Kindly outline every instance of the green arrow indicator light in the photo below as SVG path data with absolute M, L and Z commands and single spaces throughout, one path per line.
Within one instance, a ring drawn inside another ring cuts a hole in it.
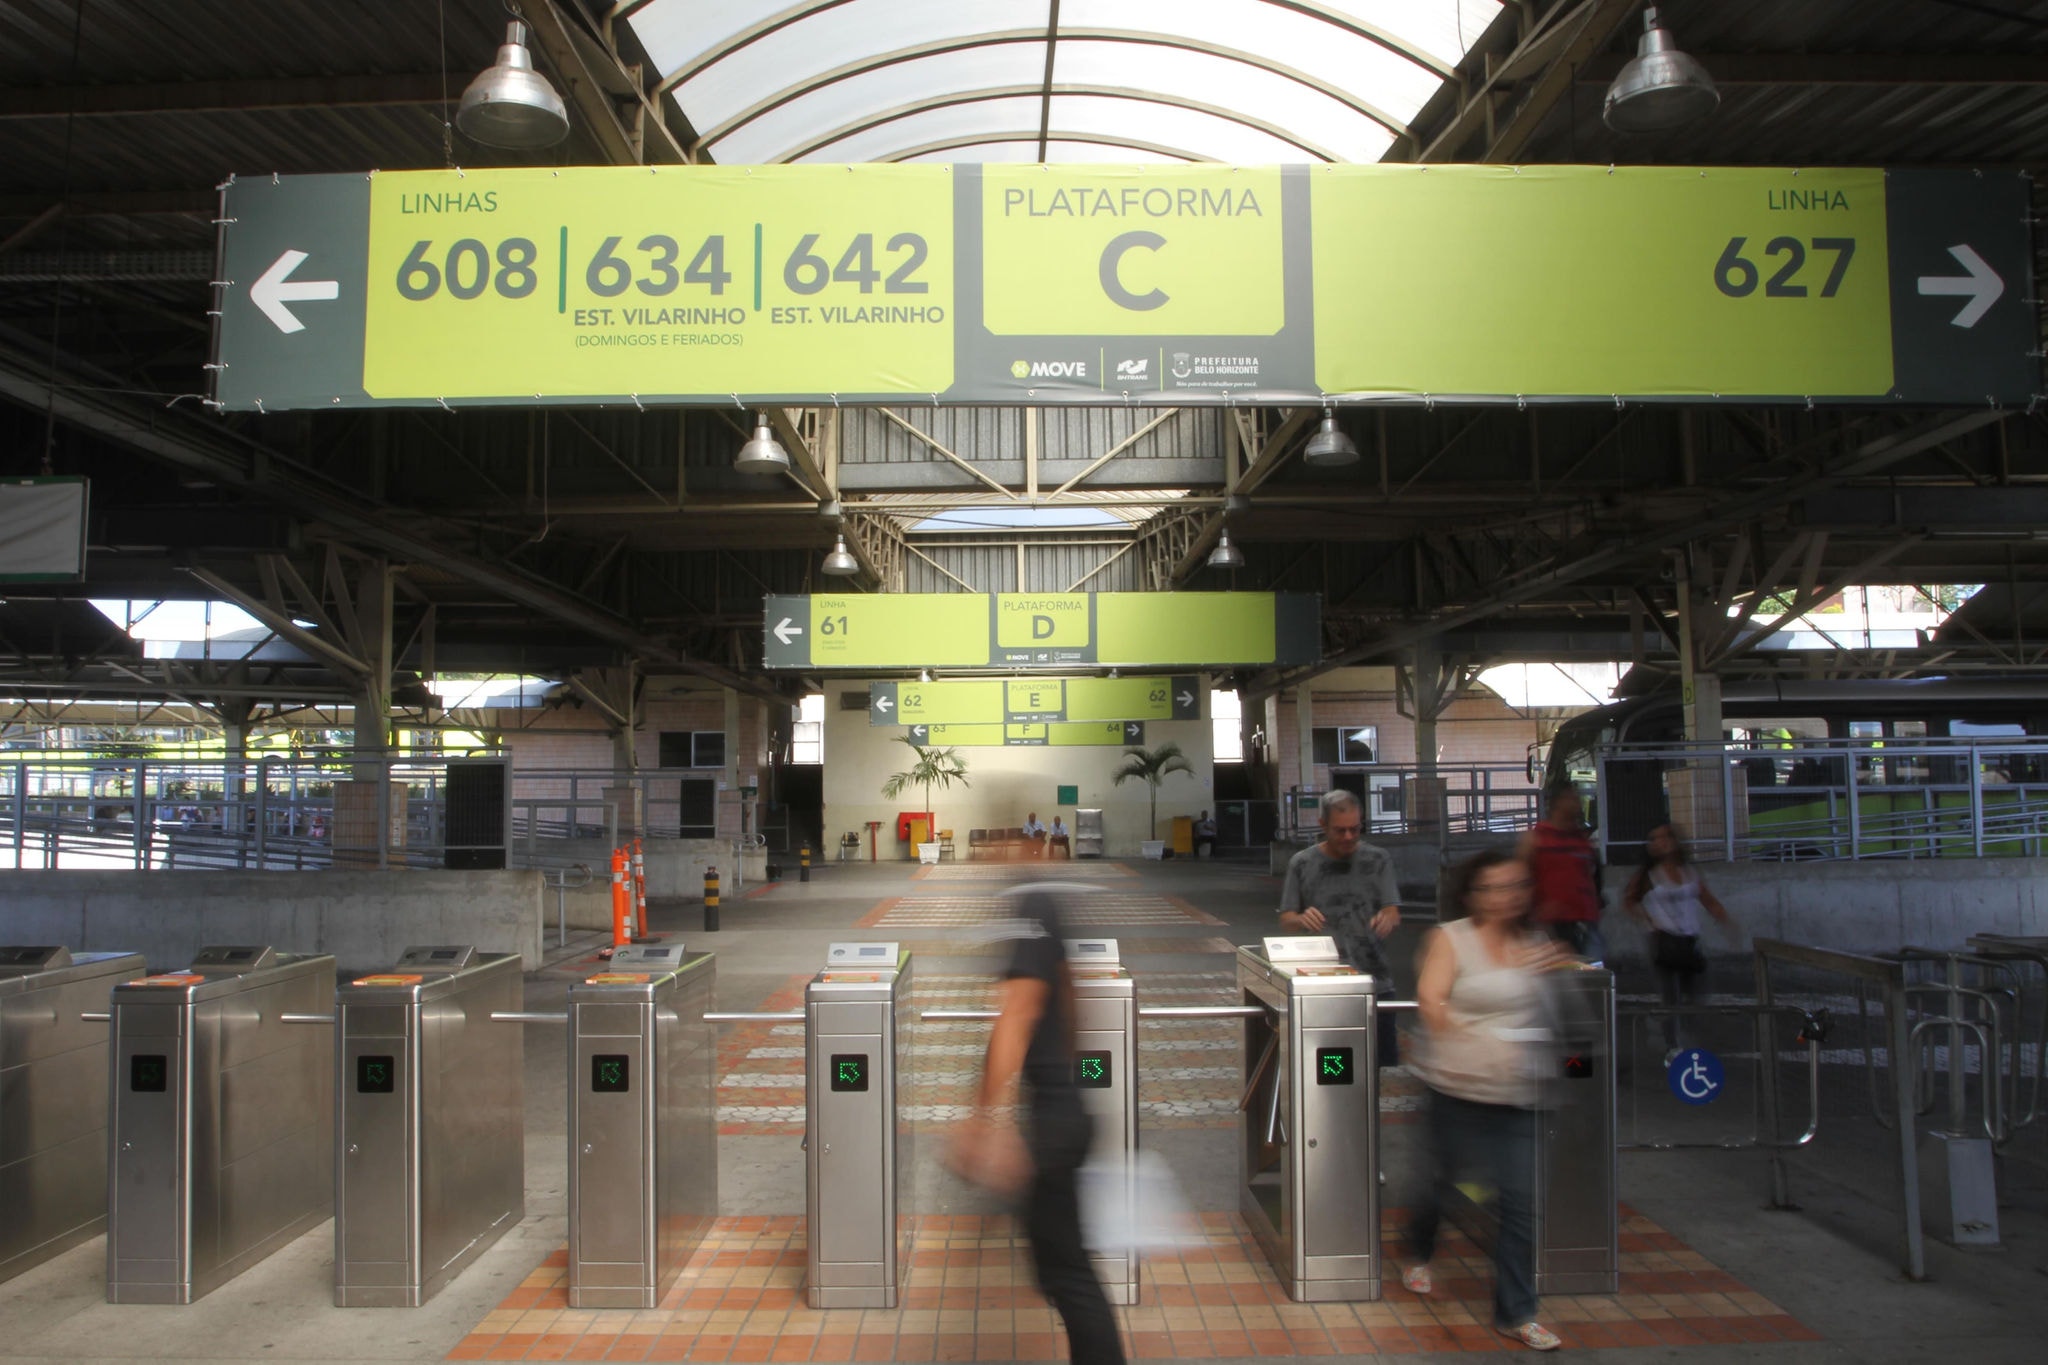
M 833 1054 L 830 1058 L 829 1089 L 835 1092 L 864 1092 L 869 1089 L 868 1054 Z
M 1354 1048 L 1349 1047 L 1327 1047 L 1316 1049 L 1317 1080 L 1317 1085 L 1351 1085 L 1353 1081 Z

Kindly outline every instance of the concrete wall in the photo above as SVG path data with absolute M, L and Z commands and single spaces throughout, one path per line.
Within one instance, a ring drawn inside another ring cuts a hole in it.
M 1141 839 L 1170 837 L 1170 818 L 1213 808 L 1213 736 L 1204 691 L 1203 720 L 1147 723 L 1145 745 L 1151 749 L 1169 741 L 1178 743 L 1194 772 L 1167 776 L 1158 792 L 1159 835 L 1147 833 L 1150 788 L 1140 780 L 1112 786 L 1110 774 L 1126 760 L 1122 747 L 972 747 L 959 750 L 967 764 L 969 788 L 933 792 L 931 799 L 940 827 L 954 829 L 957 852 L 965 859 L 970 828 L 1017 827 L 1033 809 L 1048 827 L 1056 812 L 1072 827 L 1075 807 L 1055 804 L 1059 784 L 1078 786 L 1078 806 L 1103 809 L 1107 856 L 1137 856 Z M 841 711 L 838 694 L 851 690 L 866 698 L 868 681 L 836 680 L 825 687 L 824 840 L 830 848 L 846 830 L 860 831 L 865 845 L 864 821 L 883 820 L 876 851 L 883 860 L 909 858 L 909 846 L 894 839 L 896 812 L 923 808 L 923 793 L 909 790 L 896 800 L 883 800 L 879 789 L 888 776 L 912 765 L 916 758 L 900 740 L 904 728 L 870 726 L 868 711 Z
M 472 944 L 485 951 L 520 953 L 529 971 L 541 966 L 542 881 L 533 871 L 150 872 L 79 870 L 0 870 L 0 942 L 60 944 L 76 949 L 142 951 L 152 969 L 180 968 L 208 944 L 268 944 L 287 951 L 332 953 L 345 970 L 389 967 L 407 945 Z M 547 895 L 547 911 L 552 922 L 553 896 Z
M 1702 864 L 1703 877 L 1749 938 L 1768 937 L 1843 951 L 1884 952 L 1906 946 L 1961 947 L 1973 932 L 2048 936 L 2048 859 L 1995 858 L 1962 860 Z M 1627 961 L 1647 957 L 1643 932 L 1619 907 L 1632 868 L 1609 868 L 1607 873 L 1610 913 L 1605 924 L 1613 954 Z M 1716 954 L 1731 950 L 1725 938 L 1710 924 L 1702 945 Z

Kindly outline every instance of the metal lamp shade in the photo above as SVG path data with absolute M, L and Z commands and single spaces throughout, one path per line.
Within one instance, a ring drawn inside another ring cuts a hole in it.
M 505 44 L 499 48 L 495 63 L 471 82 L 461 97 L 455 123 L 467 137 L 488 146 L 510 149 L 536 149 L 553 145 L 568 135 L 569 123 L 564 102 L 545 77 L 535 71 L 526 43 L 527 30 L 521 22 L 508 23 Z
M 1670 32 L 1658 24 L 1655 7 L 1645 10 L 1645 31 L 1639 41 L 1638 54 L 1621 69 L 1605 95 L 1603 118 L 1608 127 L 1621 133 L 1645 133 L 1674 129 L 1713 113 L 1721 97 L 1711 77 L 1698 60 L 1680 50 Z
M 843 577 L 855 575 L 859 570 L 858 560 L 848 551 L 843 535 L 837 537 L 834 549 L 823 560 L 821 570 L 824 574 Z
M 1242 553 L 1231 542 L 1226 530 L 1220 536 L 1207 561 L 1208 568 L 1233 569 L 1244 567 L 1245 561 Z
M 776 439 L 765 415 L 757 415 L 757 422 L 753 435 L 740 449 L 734 458 L 733 469 L 742 474 L 761 475 L 790 471 L 791 462 L 787 453 Z
M 1316 434 L 1311 437 L 1304 449 L 1303 460 L 1309 465 L 1323 468 L 1340 467 L 1356 463 L 1360 458 L 1360 452 L 1349 436 L 1342 431 L 1334 414 L 1325 414 Z

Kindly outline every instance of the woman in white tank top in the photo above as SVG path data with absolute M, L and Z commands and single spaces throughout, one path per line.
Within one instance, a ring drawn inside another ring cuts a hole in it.
M 1453 1182 L 1470 1175 L 1497 1190 L 1499 1230 L 1495 1248 L 1495 1328 L 1537 1350 L 1557 1349 L 1561 1340 L 1536 1320 L 1533 1237 L 1535 1142 L 1540 1069 L 1550 1052 L 1544 972 L 1573 963 L 1566 950 L 1530 924 L 1531 879 L 1527 864 L 1504 852 L 1488 851 L 1462 863 L 1452 877 L 1452 902 L 1466 917 L 1448 921 L 1427 939 L 1419 964 L 1416 999 L 1422 1030 L 1408 1062 L 1433 1091 L 1430 1110 L 1438 1174 L 1409 1227 L 1412 1262 L 1403 1277 L 1404 1286 L 1418 1295 L 1432 1292 L 1431 1260 L 1444 1196 Z
M 1689 860 L 1684 842 L 1674 824 L 1664 823 L 1651 828 L 1646 839 L 1646 861 L 1631 880 L 1624 894 L 1624 910 L 1648 926 L 1651 962 L 1658 981 L 1661 998 L 1667 1007 L 1702 1003 L 1706 995 L 1706 960 L 1699 946 L 1702 911 L 1712 916 L 1731 937 L 1737 933 L 1730 915 Z M 1686 1031 L 1680 1016 L 1666 1015 L 1663 1020 L 1667 1068 L 1679 1051 Z

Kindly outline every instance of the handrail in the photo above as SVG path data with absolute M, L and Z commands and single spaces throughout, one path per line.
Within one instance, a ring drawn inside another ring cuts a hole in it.
M 1768 938 L 1757 938 L 1752 941 L 1752 950 L 1758 957 L 1861 977 L 1887 985 L 1904 985 L 1903 965 L 1898 960 L 1831 949 L 1825 949 Z
M 1980 1121 L 1984 1136 L 1996 1145 L 2002 1144 L 1997 1117 L 1998 1109 L 1995 1078 L 1990 1062 L 1995 1043 L 1995 1025 L 1988 1028 L 1983 1021 L 1957 1016 L 1929 1016 L 1914 1023 L 1909 1034 L 1910 1055 L 1917 1057 L 1923 1031 L 1937 1028 L 1966 1029 L 1976 1034 L 1986 1064 L 1980 1067 L 1980 1081 L 1984 1096 Z

